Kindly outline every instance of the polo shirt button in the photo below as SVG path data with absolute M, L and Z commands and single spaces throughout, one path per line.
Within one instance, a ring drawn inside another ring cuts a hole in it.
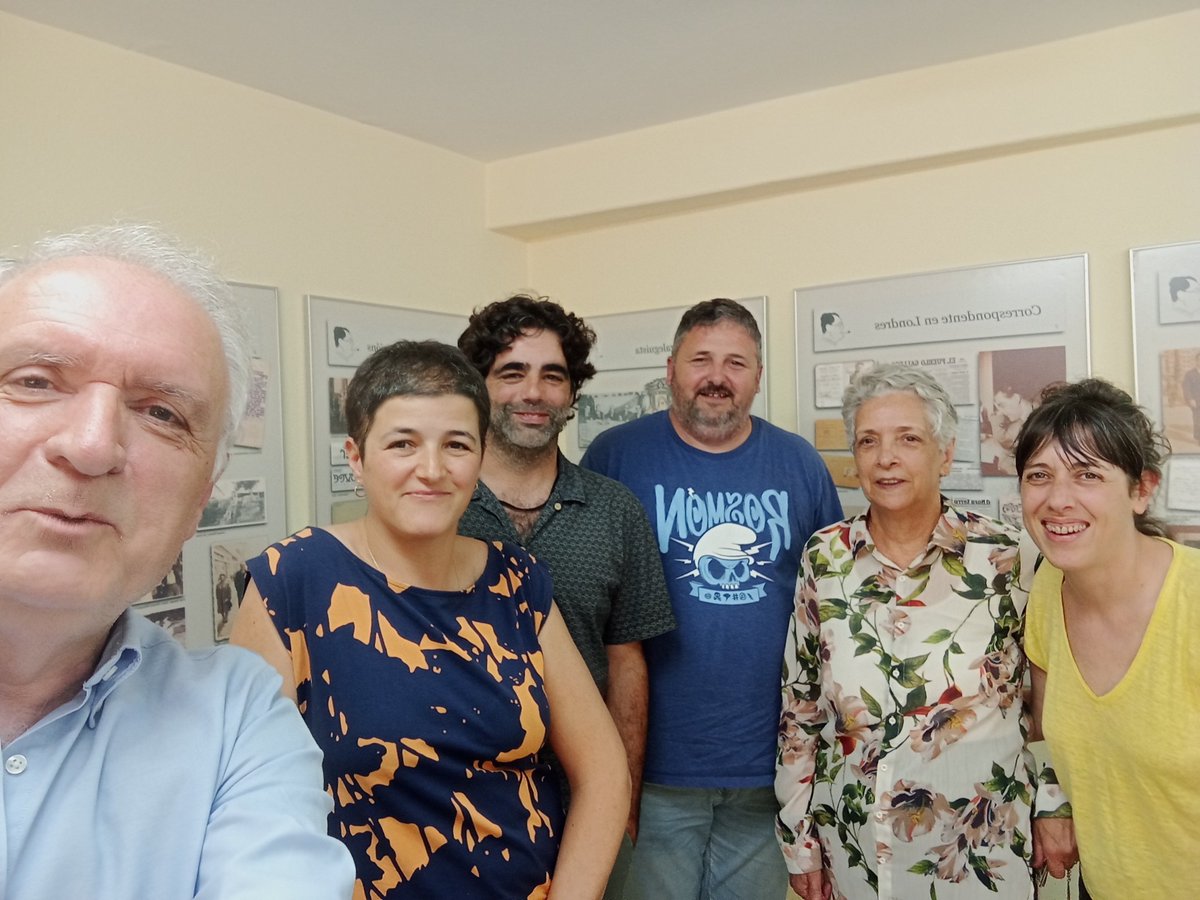
M 562 506 L 561 502 L 556 502 L 553 507 L 555 511 L 561 511 L 562 507 Z
M 18 775 L 24 772 L 27 767 L 27 760 L 25 756 L 20 754 L 15 754 L 5 759 L 5 769 L 8 774 L 14 775 Z

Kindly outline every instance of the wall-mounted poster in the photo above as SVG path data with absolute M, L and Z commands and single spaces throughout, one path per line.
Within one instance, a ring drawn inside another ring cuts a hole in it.
M 1020 429 L 1037 404 L 1042 389 L 1046 386 L 1066 379 L 1066 347 L 1052 346 L 980 352 L 979 357 L 979 422 L 980 470 L 984 476 L 1016 476 L 1016 466 L 1013 452 Z
M 1007 263 L 799 289 L 795 291 L 798 422 L 805 437 L 818 438 L 816 427 L 841 407 L 843 393 L 854 376 L 876 364 L 889 363 L 920 368 L 932 375 L 949 393 L 959 419 L 953 463 L 940 487 L 969 501 L 968 508 L 1003 510 L 1001 498 L 1015 495 L 1015 470 L 1011 450 L 1017 432 L 1043 387 L 1052 382 L 1087 376 L 1089 368 L 1087 257 L 1080 255 Z M 831 471 L 842 490 L 843 506 L 861 506 L 863 499 L 857 489 L 851 493 L 843 459 Z
M 159 584 L 138 600 L 135 606 L 166 600 L 183 598 L 184 591 L 183 553 L 181 551 L 171 568 L 163 577 Z
M 1172 534 L 1193 534 L 1187 530 L 1200 526 L 1200 279 L 1200 241 L 1140 248 L 1130 250 L 1131 296 L 1134 331 L 1136 398 L 1169 440 L 1173 452 L 1156 497 L 1154 513 L 1165 519 Z
M 1200 346 L 1162 350 L 1160 354 L 1161 425 L 1169 441 L 1174 455 L 1191 454 L 1200 454 Z
M 615 425 L 670 407 L 671 395 L 666 376 L 667 361 L 671 354 L 674 335 L 682 316 L 691 306 L 679 306 L 589 317 L 586 322 L 595 330 L 597 340 L 590 358 L 598 372 L 583 388 L 580 394 L 573 436 L 569 430 L 563 441 L 565 455 L 576 461 L 599 433 Z M 753 414 L 766 419 L 768 407 L 766 365 L 767 325 L 766 300 L 766 296 L 737 299 L 753 316 L 763 336 L 764 372 L 760 389 L 751 408 Z
M 335 506 L 342 516 L 363 508 L 361 503 L 346 505 L 355 486 L 348 466 L 331 447 L 344 445 L 347 428 L 345 416 L 345 392 L 356 368 L 375 350 L 402 339 L 415 340 L 433 339 L 454 345 L 467 324 L 467 316 L 309 295 L 306 296 L 314 471 L 313 494 L 316 525 L 325 525 L 335 521 Z
M 232 283 L 233 290 L 245 316 L 252 358 L 245 418 L 235 437 L 229 460 L 204 511 L 198 533 L 184 545 L 183 550 L 151 594 L 141 600 L 136 608 L 191 647 L 211 646 L 215 635 L 205 624 L 212 616 L 213 579 L 210 561 L 213 547 L 225 541 L 227 529 L 254 554 L 286 535 L 286 514 L 281 394 L 279 384 L 278 294 L 276 288 Z
M 212 613 L 214 638 L 218 643 L 228 640 L 232 625 L 249 580 L 249 573 L 245 561 L 257 555 L 264 549 L 257 540 L 243 541 L 222 540 L 211 545 L 210 556 L 212 583 Z
M 214 485 L 211 496 L 201 515 L 198 531 L 206 531 L 215 529 L 238 528 L 264 524 L 266 520 L 266 483 L 263 477 L 247 478 L 223 478 Z
M 164 629 L 172 637 L 184 646 L 188 646 L 186 604 L 178 599 L 141 607 L 137 609 L 150 620 Z

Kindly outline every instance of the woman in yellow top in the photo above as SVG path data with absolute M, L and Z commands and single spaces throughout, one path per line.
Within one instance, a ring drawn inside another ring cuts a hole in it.
M 1046 557 L 1035 578 L 1027 610 L 1025 650 L 1032 665 L 1034 716 L 1041 724 L 1060 781 L 1072 805 L 1083 878 L 1097 900 L 1171 898 L 1190 894 L 1198 842 L 1195 825 L 1200 793 L 1200 551 L 1169 541 L 1148 511 L 1162 475 L 1168 444 L 1128 394 L 1099 379 L 1049 387 L 1022 429 L 1015 451 L 1026 527 Z

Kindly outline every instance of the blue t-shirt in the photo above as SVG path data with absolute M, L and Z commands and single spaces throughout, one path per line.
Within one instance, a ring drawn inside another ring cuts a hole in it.
M 665 411 L 608 430 L 596 438 L 581 461 L 584 466 L 626 484 L 645 506 L 656 538 L 679 628 L 643 643 L 650 671 L 650 705 L 645 777 L 651 783 L 691 787 L 764 787 L 773 784 L 780 708 L 781 660 L 802 550 L 810 534 L 843 517 L 836 490 L 821 458 L 806 440 L 754 417 L 750 437 L 728 453 L 710 453 L 690 446 L 678 436 Z

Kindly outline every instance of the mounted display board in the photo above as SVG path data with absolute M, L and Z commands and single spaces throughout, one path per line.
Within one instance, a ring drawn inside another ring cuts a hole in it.
M 311 416 L 313 443 L 315 524 L 323 525 L 355 518 L 365 512 L 365 503 L 354 496 L 355 485 L 345 454 L 346 425 L 344 415 L 345 390 L 358 365 L 375 350 L 399 340 L 436 340 L 454 345 L 467 324 L 467 316 L 313 296 L 306 297 L 308 327 Z
M 278 296 L 275 288 L 241 284 L 230 285 L 244 308 L 251 342 L 252 364 L 246 415 L 236 437 L 228 465 L 222 473 L 201 516 L 197 534 L 185 544 L 174 565 L 152 592 L 135 604 L 136 609 L 159 624 L 187 646 L 195 648 L 226 641 L 248 576 L 243 562 L 286 535 L 286 507 L 279 355 Z
M 1184 543 L 1200 547 L 1200 242 L 1133 249 L 1130 255 L 1132 309 L 1137 400 L 1165 432 L 1173 451 L 1156 499 L 1156 512 L 1167 521 L 1173 537 Z
M 574 434 L 564 437 L 564 453 L 576 462 L 595 437 L 606 429 L 649 413 L 667 409 L 670 405 L 670 392 L 666 380 L 666 364 L 671 352 L 674 335 L 681 318 L 690 305 L 587 317 L 587 321 L 598 337 L 590 358 L 598 372 L 583 388 L 580 394 Z M 764 370 L 761 388 L 752 405 L 752 414 L 766 419 L 768 407 L 766 364 L 767 328 L 766 296 L 736 300 L 752 314 L 763 336 Z
M 811 423 L 810 437 L 827 463 L 849 514 L 865 506 L 840 416 L 843 392 L 857 372 L 882 361 L 924 368 L 950 392 L 960 421 L 952 472 L 942 480 L 942 490 L 962 506 L 1020 525 L 1020 504 L 1011 449 L 1018 430 L 1045 384 L 1087 376 L 1090 366 L 1086 254 L 806 288 L 795 290 L 798 423 Z

